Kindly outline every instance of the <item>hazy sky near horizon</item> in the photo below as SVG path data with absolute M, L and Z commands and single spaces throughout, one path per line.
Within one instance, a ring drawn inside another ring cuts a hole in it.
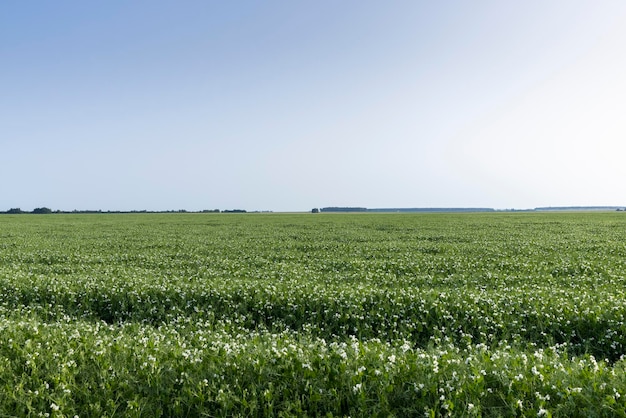
M 626 205 L 626 171 L 622 162 L 626 144 L 626 1 L 485 1 L 372 1 L 368 0 L 266 1 L 120 1 L 92 2 L 59 0 L 2 3 L 0 10 L 0 209 L 23 208 L 128 210 L 227 209 L 302 211 L 324 206 L 533 208 L 537 206 Z

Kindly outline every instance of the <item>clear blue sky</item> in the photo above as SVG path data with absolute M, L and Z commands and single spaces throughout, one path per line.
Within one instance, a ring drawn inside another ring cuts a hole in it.
M 55 209 L 147 210 L 237 208 L 250 210 L 303 211 L 322 206 L 531 208 L 537 206 L 594 205 L 626 205 L 626 53 L 626 1 L 612 1 L 413 1 L 324 0 L 308 1 L 55 1 L 3 1 L 0 15 L 0 210 L 46 206 Z

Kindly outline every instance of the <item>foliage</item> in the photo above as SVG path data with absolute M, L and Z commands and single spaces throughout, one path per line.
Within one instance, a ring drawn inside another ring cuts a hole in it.
M 52 213 L 52 210 L 50 208 L 44 207 L 40 207 L 42 208 L 36 208 L 31 212 L 34 214 L 48 214 Z
M 626 416 L 626 348 L 626 241 L 623 216 L 616 213 L 487 213 L 483 214 L 326 214 L 322 216 L 261 214 L 223 217 L 217 214 L 145 214 L 0 218 L 0 416 L 256 416 L 296 415 L 303 416 Z

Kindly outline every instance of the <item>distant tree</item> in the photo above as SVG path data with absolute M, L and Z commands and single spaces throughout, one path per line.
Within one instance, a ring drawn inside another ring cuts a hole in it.
M 20 214 L 25 213 L 19 208 L 12 208 L 5 213 L 9 214 Z
M 319 209 L 322 212 L 366 212 L 367 210 L 366 208 L 362 207 L 327 207 Z
M 40 207 L 42 208 L 36 208 L 31 212 L 34 214 L 48 214 L 52 213 L 52 210 L 50 208 L 44 207 Z
M 320 212 L 319 208 L 313 208 L 311 211 L 311 213 L 318 213 Z

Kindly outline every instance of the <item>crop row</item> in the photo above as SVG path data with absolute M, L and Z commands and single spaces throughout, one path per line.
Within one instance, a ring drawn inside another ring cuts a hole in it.
M 626 364 L 622 360 L 610 365 L 589 355 L 571 358 L 565 345 L 523 350 L 504 345 L 491 349 L 481 344 L 459 348 L 447 341 L 425 348 L 417 348 L 407 341 L 388 342 L 353 338 L 342 341 L 329 341 L 288 332 L 274 333 L 244 330 L 180 318 L 158 328 L 134 323 L 111 325 L 100 322 L 77 321 L 67 318 L 52 322 L 42 321 L 33 311 L 19 316 L 7 314 L 0 321 L 0 413 L 4 416 L 199 416 L 206 414 L 213 416 L 272 416 L 281 414 L 307 416 L 453 415 L 458 416 L 540 416 L 549 412 L 554 416 L 623 416 L 626 412 Z
M 230 320 L 250 330 L 260 328 L 275 332 L 283 330 L 303 331 L 320 338 L 335 338 L 353 335 L 359 338 L 406 339 L 420 347 L 447 336 L 460 345 L 482 343 L 492 345 L 501 342 L 531 342 L 543 346 L 566 343 L 575 355 L 588 352 L 600 357 L 614 360 L 622 355 L 626 346 L 626 299 L 623 287 L 602 290 L 599 283 L 595 292 L 583 292 L 578 288 L 541 286 L 487 289 L 465 287 L 436 289 L 406 287 L 378 288 L 369 285 L 337 286 L 302 282 L 240 281 L 199 283 L 195 282 L 157 280 L 141 281 L 76 277 L 72 280 L 37 275 L 22 277 L 0 277 L 0 305 L 8 309 L 33 308 L 50 319 L 66 315 L 115 323 L 129 321 L 159 325 L 177 316 L 189 316 L 203 320 Z

